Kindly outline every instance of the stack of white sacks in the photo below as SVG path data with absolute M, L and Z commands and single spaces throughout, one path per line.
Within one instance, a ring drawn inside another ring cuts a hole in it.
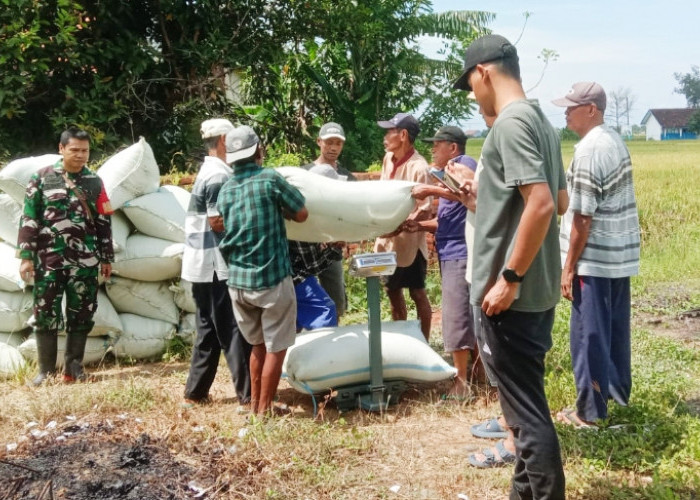
M 100 287 L 94 328 L 89 335 L 84 361 L 86 365 L 99 363 L 111 348 L 117 357 L 137 359 L 158 359 L 163 353 L 170 338 L 178 334 L 190 342 L 194 336 L 194 305 L 189 284 L 179 280 L 184 242 L 184 225 L 190 194 L 178 186 L 160 186 L 159 170 L 150 147 L 142 137 L 139 142 L 109 158 L 97 172 L 102 179 L 115 212 L 111 219 L 115 257 L 112 278 Z M 26 184 L 36 171 L 61 159 L 57 154 L 14 160 L 0 170 L 0 261 L 0 378 L 13 376 L 25 366 L 25 359 L 36 359 L 36 345 L 32 336 L 26 337 L 31 332 L 32 302 L 31 287 L 21 280 L 19 272 L 20 259 L 15 258 L 15 249 Z M 58 367 L 63 363 L 63 342 L 59 339 Z

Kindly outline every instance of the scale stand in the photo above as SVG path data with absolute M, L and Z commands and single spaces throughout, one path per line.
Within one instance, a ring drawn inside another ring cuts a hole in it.
M 381 411 L 386 410 L 389 404 L 398 402 L 399 397 L 405 388 L 405 383 L 399 380 L 384 382 L 383 377 L 382 346 L 381 339 L 380 276 L 393 274 L 396 268 L 396 256 L 395 252 L 355 254 L 350 262 L 349 273 L 353 276 L 366 278 L 367 289 L 369 339 L 369 353 L 370 383 L 359 385 L 342 387 L 337 389 L 336 404 L 342 412 L 360 407 L 369 411 Z

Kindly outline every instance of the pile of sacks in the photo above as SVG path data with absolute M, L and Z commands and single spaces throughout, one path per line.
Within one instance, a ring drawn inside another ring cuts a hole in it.
M 190 284 L 180 281 L 181 259 L 184 247 L 184 226 L 190 195 L 185 189 L 173 186 L 160 186 L 160 174 L 151 148 L 142 137 L 139 142 L 110 157 L 97 172 L 102 179 L 115 212 L 111 219 L 115 259 L 112 278 L 99 287 L 95 326 L 89 335 L 84 361 L 86 365 L 99 363 L 110 349 L 117 357 L 137 359 L 159 358 L 164 352 L 168 342 L 174 335 L 180 335 L 191 342 L 195 335 L 194 306 Z M 13 161 L 0 170 L 0 278 L 0 378 L 13 376 L 24 367 L 27 359 L 36 359 L 36 342 L 29 333 L 32 320 L 32 288 L 21 280 L 19 271 L 20 261 L 14 255 L 26 186 L 35 171 L 58 162 L 60 155 L 42 155 Z M 62 365 L 64 340 L 59 339 L 58 366 Z

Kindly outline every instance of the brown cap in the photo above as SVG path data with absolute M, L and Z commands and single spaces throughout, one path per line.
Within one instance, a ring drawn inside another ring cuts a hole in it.
M 602 86 L 595 82 L 576 82 L 569 91 L 566 96 L 552 101 L 553 104 L 563 107 L 569 107 L 587 104 L 594 104 L 603 113 L 606 107 L 606 95 Z

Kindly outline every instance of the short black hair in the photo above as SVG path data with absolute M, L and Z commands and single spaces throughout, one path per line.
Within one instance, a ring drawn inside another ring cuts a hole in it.
M 499 72 L 516 80 L 520 82 L 521 81 L 521 77 L 519 61 L 517 58 L 508 57 L 492 61 L 489 63 L 496 66 Z
M 83 141 L 87 141 L 90 142 L 91 138 L 88 132 L 82 129 L 75 127 L 70 127 L 62 132 L 60 136 L 60 145 L 66 146 L 72 138 Z

